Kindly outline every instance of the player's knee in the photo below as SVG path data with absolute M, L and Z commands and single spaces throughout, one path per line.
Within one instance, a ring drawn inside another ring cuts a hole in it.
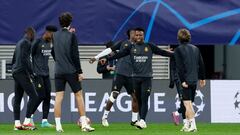
M 109 99 L 112 103 L 116 101 L 114 100 L 116 100 L 119 93 L 118 91 L 112 91 L 110 96 Z
M 83 96 L 82 91 L 76 91 L 78 92 L 74 92 L 75 98 L 83 98 Z
M 56 92 L 56 95 L 55 102 L 59 102 L 60 101 L 61 102 L 63 100 L 64 96 L 64 92 Z

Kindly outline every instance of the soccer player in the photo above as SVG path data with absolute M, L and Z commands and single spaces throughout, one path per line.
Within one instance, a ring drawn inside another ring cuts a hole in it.
M 185 112 L 186 111 L 185 107 L 183 103 L 182 96 L 182 92 L 183 90 L 181 85 L 180 80 L 177 73 L 176 68 L 176 63 L 174 57 L 171 57 L 170 62 L 170 82 L 169 86 L 170 88 L 174 88 L 174 84 L 175 84 L 177 91 L 180 102 L 180 108 L 177 109 L 179 110 L 172 112 L 172 114 L 173 120 L 175 125 L 179 125 L 181 123 L 179 122 L 180 120 L 179 116 L 181 113 L 183 121 L 184 125 L 186 123 L 186 119 Z
M 138 102 L 139 110 L 140 120 L 135 123 L 136 126 L 140 129 L 147 128 L 147 126 L 145 120 L 147 115 L 148 109 L 148 100 L 151 92 L 152 84 L 152 58 L 153 54 L 154 54 L 171 57 L 172 56 L 172 52 L 163 50 L 157 47 L 157 46 L 150 43 L 145 43 L 144 40 L 144 29 L 140 28 L 136 28 L 135 31 L 135 44 L 132 45 L 119 52 L 113 56 L 107 59 L 109 60 L 116 59 L 130 55 L 129 56 L 131 63 L 132 61 L 133 75 L 133 88 L 136 92 L 136 94 Z
M 112 106 L 120 92 L 123 86 L 124 86 L 128 94 L 131 95 L 132 99 L 132 119 L 130 124 L 133 125 L 137 122 L 138 116 L 138 105 L 135 92 L 134 93 L 133 87 L 132 72 L 133 74 L 132 63 L 130 59 L 130 56 L 126 56 L 126 57 L 119 59 L 117 63 L 116 70 L 116 75 L 113 80 L 112 87 L 112 91 L 110 96 L 105 107 L 105 109 L 102 118 L 102 125 L 106 127 L 110 125 L 109 124 L 107 120 L 108 116 L 109 113 Z M 95 60 L 100 58 L 111 53 L 112 51 L 119 50 L 121 51 L 130 46 L 132 46 L 133 43 L 134 45 L 135 31 L 134 29 L 129 29 L 127 32 L 128 40 L 121 42 L 118 43 L 110 48 L 106 49 L 90 60 L 90 63 L 94 62 Z
M 63 129 L 61 123 L 61 108 L 66 82 L 68 82 L 71 88 L 74 93 L 77 103 L 78 107 L 78 110 L 80 117 L 82 125 L 81 127 L 82 131 L 87 132 L 94 131 L 95 129 L 91 127 L 90 126 L 87 122 L 86 120 L 86 116 L 82 89 L 81 82 L 83 79 L 83 74 L 80 63 L 78 47 L 78 43 L 76 35 L 72 32 L 69 32 L 70 25 L 72 21 L 72 17 L 71 13 L 67 12 L 65 12 L 60 15 L 59 20 L 60 25 L 62 28 L 58 31 L 53 34 L 53 54 L 55 61 L 55 82 L 56 94 L 54 110 L 55 114 L 56 130 L 58 132 L 63 132 Z
M 111 79 L 115 76 L 116 62 L 115 60 L 109 61 L 105 63 L 102 63 L 101 60 L 99 60 L 97 66 L 97 72 L 100 74 L 102 74 L 102 78 L 105 79 Z M 112 46 L 114 44 L 112 43 L 114 42 L 110 41 L 106 43 L 106 47 L 108 48 Z M 114 52 L 113 52 L 110 54 L 108 55 L 114 54 Z
M 31 51 L 32 57 L 33 69 L 35 77 L 34 78 L 35 87 L 39 97 L 36 107 L 37 108 L 43 100 L 42 108 L 43 112 L 41 127 L 54 127 L 53 125 L 49 123 L 47 119 L 48 117 L 50 105 L 51 95 L 51 85 L 49 75 L 49 70 L 48 63 L 49 57 L 51 54 L 52 46 L 51 48 L 52 38 L 53 32 L 56 32 L 57 31 L 57 27 L 50 25 L 48 26 L 46 26 L 46 28 L 45 32 L 41 38 L 36 39 L 32 47 L 32 53 Z
M 194 101 L 197 84 L 198 79 L 200 79 L 199 83 L 201 87 L 205 86 L 206 83 L 204 79 L 205 79 L 205 74 L 204 63 L 200 52 L 198 48 L 195 46 L 189 43 L 191 39 L 191 35 L 189 31 L 186 29 L 179 29 L 177 37 L 180 44 L 175 50 L 174 53 L 174 57 L 176 61 L 176 68 L 183 90 L 182 98 L 186 109 L 186 117 L 187 121 L 184 125 L 182 129 L 182 131 L 187 132 L 193 132 L 197 131 L 196 123 L 194 118 L 195 114 L 193 107 L 192 101 Z
M 16 47 L 14 53 L 12 62 L 13 66 L 12 68 L 13 76 L 15 84 L 15 88 L 14 95 L 15 93 L 14 104 L 14 117 L 15 123 L 14 130 L 22 130 L 27 129 L 32 130 L 36 129 L 35 126 L 30 123 L 31 114 L 35 112 L 34 108 L 38 99 L 37 93 L 36 93 L 32 79 L 33 73 L 30 58 L 32 41 L 34 40 L 35 32 L 34 28 L 30 27 L 26 28 L 24 37 L 16 44 Z M 27 106 L 26 117 L 22 127 L 20 120 L 20 107 L 21 101 L 23 97 L 24 92 L 24 90 L 29 97 L 29 100 Z

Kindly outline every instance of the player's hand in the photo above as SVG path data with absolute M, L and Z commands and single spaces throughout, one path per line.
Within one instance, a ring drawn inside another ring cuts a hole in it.
M 99 60 L 102 65 L 106 64 L 107 60 L 104 58 L 105 59 L 101 59 Z
M 173 48 L 170 48 L 165 51 L 168 51 L 170 53 L 174 53 Z
M 106 67 L 109 72 L 111 69 L 110 65 L 106 65 L 108 66 Z
M 75 28 L 71 28 L 70 27 L 69 32 L 74 33 L 76 32 L 76 29 Z
M 188 84 L 185 82 L 183 82 L 182 85 L 182 87 L 187 88 L 188 88 Z
M 115 71 L 116 67 L 115 65 L 113 66 L 112 67 L 112 71 Z
M 112 67 L 109 65 L 107 65 L 107 70 L 110 71 L 114 71 L 115 70 L 115 66 L 112 66 Z
M 168 51 L 173 51 L 173 48 L 169 48 L 169 49 L 166 50 Z
M 89 61 L 90 64 L 92 64 L 97 60 L 95 58 L 91 58 Z
M 78 74 L 78 80 L 81 81 L 85 78 L 84 77 L 83 74 Z
M 206 81 L 205 80 L 201 80 L 200 79 L 199 84 L 201 88 L 205 86 L 206 85 Z

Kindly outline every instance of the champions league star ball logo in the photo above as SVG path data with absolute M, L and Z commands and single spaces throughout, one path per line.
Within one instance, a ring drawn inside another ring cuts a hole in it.
M 203 112 L 205 105 L 204 100 L 204 96 L 200 90 L 196 90 L 196 92 L 195 99 L 193 104 L 195 112 L 195 117 L 198 117 L 200 114 L 200 112 Z M 181 103 L 179 98 L 178 93 L 175 98 L 176 102 L 175 101 L 176 109 L 179 109 L 180 107 L 180 103 Z
M 240 91 L 237 91 L 237 92 L 234 97 L 234 104 L 235 112 L 236 110 L 239 115 L 240 113 Z

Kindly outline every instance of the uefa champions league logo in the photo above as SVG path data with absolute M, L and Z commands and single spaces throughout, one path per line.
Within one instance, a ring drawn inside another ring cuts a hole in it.
M 234 97 L 234 108 L 237 113 L 240 114 L 240 105 L 239 107 L 240 103 L 240 91 L 237 91 L 237 92 Z
M 148 42 L 150 39 L 152 32 L 154 24 L 155 21 L 161 17 L 157 15 L 160 11 L 159 12 L 159 8 L 163 8 L 162 7 L 170 11 L 187 29 L 193 30 L 206 25 L 211 24 L 216 21 L 221 21 L 225 18 L 227 18 L 235 15 L 240 14 L 240 10 L 238 8 L 223 12 L 218 13 L 209 17 L 204 18 L 197 20 L 194 22 L 190 21 L 183 15 L 177 10 L 169 4 L 166 2 L 162 0 L 143 0 L 136 8 L 125 20 L 115 34 L 112 40 L 116 40 L 116 39 L 119 34 L 132 18 L 145 6 L 152 3 L 155 3 L 155 8 L 151 14 L 151 19 L 146 31 L 145 37 L 145 41 Z M 234 35 L 229 43 L 229 45 L 235 45 L 238 41 L 240 38 L 240 30 L 238 30 Z
M 198 117 L 200 114 L 200 112 L 203 112 L 205 105 L 204 101 L 204 97 L 203 93 L 199 90 L 196 90 L 196 92 L 195 99 L 193 104 L 195 112 L 195 117 Z M 180 107 L 180 102 L 181 104 L 178 93 L 175 98 L 176 102 L 175 103 L 176 109 L 179 109 Z

